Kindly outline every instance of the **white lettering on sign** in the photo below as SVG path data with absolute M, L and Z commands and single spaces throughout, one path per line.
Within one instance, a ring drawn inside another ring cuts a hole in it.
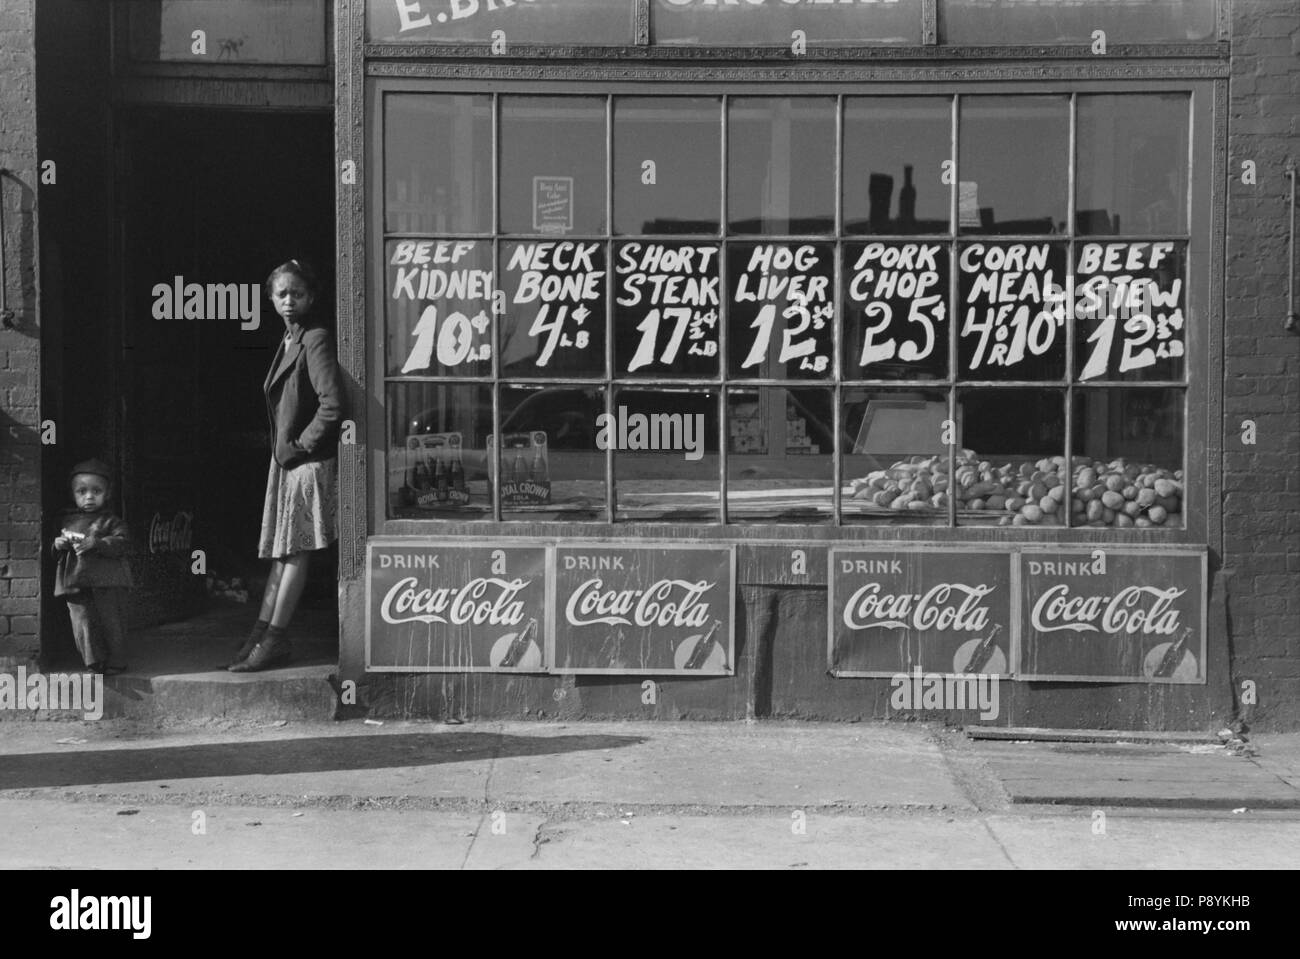
M 715 582 L 662 579 L 643 589 L 603 590 L 603 579 L 593 578 L 582 583 L 571 594 L 565 608 L 566 619 L 571 625 L 582 626 L 596 624 L 703 628 L 709 620 L 709 604 L 700 602 L 701 598 L 716 586 Z M 672 597 L 679 592 L 681 596 L 674 601 Z
M 845 625 L 852 629 L 882 628 L 895 629 L 942 630 L 973 632 L 984 630 L 988 624 L 988 608 L 981 603 L 997 586 L 982 584 L 972 586 L 956 583 L 939 583 L 923 594 L 901 593 L 897 594 L 881 593 L 881 583 L 869 582 L 858 588 L 845 605 L 842 616 Z
M 595 307 L 602 294 L 602 283 L 607 271 L 596 268 L 596 257 L 600 251 L 600 243 L 564 242 L 519 243 L 508 259 L 507 270 L 519 276 L 511 301 L 514 306 L 538 303 L 537 311 L 526 333 L 537 340 L 535 365 L 540 368 L 548 365 L 557 348 L 584 350 L 592 343 L 592 329 L 584 328 L 587 319 L 599 314 Z
M 1010 367 L 1023 362 L 1027 356 L 1040 357 L 1052 350 L 1058 328 L 1064 327 L 1064 313 L 1050 305 L 1054 302 L 1051 292 L 1057 289 L 1054 270 L 1048 269 L 1049 244 L 1020 244 L 988 245 L 976 243 L 963 249 L 958 261 L 961 272 L 972 276 L 965 294 L 966 312 L 960 337 L 979 337 L 968 358 L 967 368 L 972 371 L 984 366 Z
M 492 577 L 476 577 L 460 587 L 419 588 L 419 581 L 413 576 L 398 581 L 389 589 L 382 602 L 380 613 L 385 622 L 392 624 L 411 622 L 515 626 L 523 622 L 524 608 L 522 601 L 516 599 L 519 593 L 530 585 L 532 581 L 518 578 L 508 580 Z
M 880 321 L 865 328 L 859 366 L 864 367 L 876 362 L 898 358 L 906 363 L 923 360 L 930 356 L 937 344 L 935 325 L 946 320 L 945 292 L 929 292 L 940 287 L 940 276 L 937 258 L 942 248 L 937 244 L 886 244 L 876 242 L 865 246 L 853 265 L 853 273 L 849 285 L 849 300 L 861 306 L 863 318 Z M 895 301 L 906 301 L 906 318 L 916 338 L 904 338 L 900 344 L 897 337 L 886 335 L 893 323 L 896 309 L 903 309 L 903 303 Z
M 1174 601 L 1185 593 L 1185 589 L 1130 586 L 1119 591 L 1114 597 L 1100 596 L 1071 596 L 1068 584 L 1057 584 L 1045 590 L 1035 603 L 1031 618 L 1033 629 L 1043 633 L 1064 630 L 1079 632 L 1136 633 L 1166 635 L 1173 634 L 1179 627 L 1179 610 L 1172 608 Z M 1142 605 L 1143 597 L 1153 597 L 1148 607 Z
M 751 302 L 762 305 L 748 326 L 756 331 L 750 349 L 739 367 L 746 370 L 763 362 L 768 356 L 779 315 L 783 328 L 775 361 L 778 366 L 798 360 L 798 370 L 822 373 L 829 369 L 831 345 L 826 334 L 834 317 L 834 302 L 829 290 L 831 278 L 815 246 L 760 245 L 755 247 L 744 270 L 739 275 L 733 297 L 736 304 Z

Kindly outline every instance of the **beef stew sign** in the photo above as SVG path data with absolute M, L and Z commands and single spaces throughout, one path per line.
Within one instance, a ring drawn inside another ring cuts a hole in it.
M 889 677 L 912 673 L 1008 675 L 1012 657 L 1011 641 L 1012 601 L 1010 556 L 1004 552 L 925 548 L 887 547 L 878 549 L 832 549 L 830 553 L 828 642 L 830 672 L 837 676 Z
M 556 620 L 548 660 L 554 673 L 686 675 L 732 675 L 734 671 L 734 610 L 735 548 L 667 544 L 632 547 L 564 545 L 556 546 L 552 608 Z
M 1018 679 L 1199 684 L 1206 682 L 1206 552 L 1097 549 L 1096 550 L 1024 550 L 1017 558 L 1021 592 Z
M 458 542 L 402 542 L 371 541 L 367 557 L 366 670 L 378 672 L 546 672 L 546 625 L 547 548 L 543 546 L 493 544 L 475 547 Z

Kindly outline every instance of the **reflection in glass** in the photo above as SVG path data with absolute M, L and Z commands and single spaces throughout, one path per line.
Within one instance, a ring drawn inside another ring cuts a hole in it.
M 721 101 L 715 98 L 658 97 L 652 98 L 618 98 L 614 102 L 614 205 L 615 233 L 624 234 L 718 234 L 720 221 Z
M 1120 243 L 1077 243 L 1074 298 L 1076 378 L 1081 381 L 1172 381 L 1184 379 L 1187 332 L 1185 319 L 1186 243 L 1171 241 Z
M 951 159 L 951 98 L 889 97 L 850 97 L 845 99 L 843 179 L 844 232 L 848 234 L 909 234 L 949 232 L 952 186 L 942 183 L 943 162 Z
M 732 377 L 804 379 L 832 379 L 834 300 L 834 248 L 831 244 L 733 243 L 727 249 L 727 268 L 730 305 L 728 335 L 729 370 Z
M 1080 95 L 1077 104 L 1077 176 L 1076 231 L 1081 234 L 1159 235 L 1187 233 L 1187 195 L 1189 108 L 1190 97 L 1185 94 L 1138 94 L 1130 95 Z
M 219 64 L 288 64 L 323 65 L 327 63 L 326 0 L 278 0 L 274 3 L 254 0 L 131 0 L 129 28 L 130 56 L 135 61 L 176 61 Z M 204 54 L 195 54 L 194 29 L 202 26 L 206 37 Z
M 493 277 L 491 241 L 406 239 L 385 242 L 385 322 L 388 375 L 439 376 L 483 376 L 491 374 Z
M 844 390 L 841 426 L 842 474 L 845 485 L 841 492 L 842 517 L 845 522 L 882 522 L 902 524 L 947 525 L 951 488 L 947 450 L 943 443 L 944 422 L 948 417 L 948 400 L 943 392 L 915 390 Z
M 653 43 L 743 45 L 773 44 L 789 47 L 793 30 L 802 30 L 810 42 L 887 42 L 920 44 L 922 21 L 921 0 L 888 0 L 884 2 L 852 3 L 767 3 L 761 11 L 754 10 L 754 0 L 747 3 L 680 0 L 654 0 L 652 20 Z
M 389 518 L 479 519 L 490 513 L 492 504 L 487 465 L 487 439 L 491 431 L 492 412 L 490 387 L 483 385 L 419 384 L 389 384 L 387 388 L 389 435 L 387 459 Z
M 940 43 L 949 44 L 973 44 L 1091 43 L 1094 30 L 1105 30 L 1108 43 L 1174 42 L 1212 40 L 1215 33 L 1216 0 L 1087 0 L 1083 2 L 1025 2 L 1021 0 L 939 0 Z
M 835 101 L 829 98 L 739 97 L 729 100 L 728 181 L 728 214 L 731 231 L 738 234 L 792 235 L 829 233 L 834 229 L 835 191 Z
M 828 521 L 833 507 L 833 392 L 828 389 L 790 389 L 764 387 L 728 390 L 728 432 L 727 503 L 730 519 L 737 521 L 774 520 L 785 522 Z
M 504 519 L 605 519 L 605 453 L 597 447 L 598 419 L 606 407 L 603 388 L 573 387 L 502 387 L 501 408 L 504 441 L 501 445 L 502 506 Z
M 718 391 L 714 390 L 692 391 L 619 389 L 615 398 L 615 417 L 596 442 L 615 448 L 614 467 L 616 482 L 616 518 L 624 520 L 717 520 L 719 516 L 719 475 L 717 459 L 719 427 Z
M 491 231 L 491 97 L 432 94 L 389 94 L 384 97 L 384 175 L 385 229 L 390 232 L 437 234 L 454 233 L 487 233 Z
M 960 434 L 954 479 L 957 487 L 958 523 L 1027 526 L 1062 525 L 1065 521 L 1069 489 L 1065 473 L 1065 447 L 1064 394 L 1061 390 L 984 388 L 957 392 Z
M 631 242 L 615 246 L 618 284 L 614 317 L 615 368 L 619 376 L 656 377 L 687 376 L 701 378 L 715 378 L 719 373 L 720 255 L 718 244 L 649 243 Z
M 507 310 L 502 322 L 501 369 L 503 375 L 532 377 L 555 376 L 604 376 L 605 364 L 606 303 L 608 278 L 604 243 L 590 241 L 507 241 L 500 244 L 502 286 Z
M 633 0 L 450 0 L 373 0 L 365 5 L 367 36 L 371 41 L 493 41 L 498 31 L 504 32 L 511 43 L 572 45 L 625 45 L 633 43 Z
M 947 243 L 856 242 L 844 244 L 843 301 L 845 309 L 843 363 L 843 374 L 846 379 L 942 379 L 947 374 L 949 345 L 948 296 L 949 286 L 949 256 Z
M 501 121 L 501 179 L 500 188 L 501 228 L 504 233 L 596 234 L 605 232 L 606 185 L 605 100 L 595 97 L 537 97 L 505 96 L 500 99 Z
M 1184 392 L 1177 389 L 1114 388 L 1110 389 L 1077 389 L 1074 394 L 1074 477 L 1071 507 L 1073 525 L 1122 528 L 1180 528 L 1184 525 L 1183 418 Z
M 960 98 L 959 227 L 962 232 L 997 234 L 1049 234 L 1065 231 L 1068 188 L 1069 98 L 1060 96 L 964 96 Z
M 1067 255 L 1064 243 L 968 243 L 958 247 L 958 376 L 968 380 L 1062 380 L 1065 373 L 1065 317 L 1068 311 L 1062 298 L 1065 288 Z

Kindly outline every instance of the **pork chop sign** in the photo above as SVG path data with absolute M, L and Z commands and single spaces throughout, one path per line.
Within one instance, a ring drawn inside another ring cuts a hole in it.
M 366 660 L 368 672 L 545 672 L 547 565 L 547 547 L 496 543 L 481 546 L 451 541 L 405 541 L 399 544 L 372 540 L 368 546 Z

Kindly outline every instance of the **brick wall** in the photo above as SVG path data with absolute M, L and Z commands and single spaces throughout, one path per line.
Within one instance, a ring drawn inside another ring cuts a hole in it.
M 0 665 L 31 661 L 39 654 L 40 552 L 39 338 L 37 306 L 37 241 L 35 203 L 37 180 L 34 15 L 35 0 L 5 0 L 0 7 L 0 166 L 10 170 L 3 183 L 5 265 L 3 278 L 13 322 L 0 327 Z
M 1223 518 L 1225 571 L 1229 572 L 1229 609 L 1234 685 L 1239 695 L 1244 679 L 1257 683 L 1259 704 L 1243 707 L 1243 715 L 1256 728 L 1300 728 L 1300 489 L 1300 335 L 1283 329 L 1287 312 L 1287 246 L 1289 181 L 1284 172 L 1287 157 L 1300 161 L 1300 10 L 1294 0 L 1236 0 L 1233 6 L 1232 74 L 1230 82 L 1225 337 Z M 1243 161 L 1254 160 L 1259 181 L 1253 186 L 1241 183 Z M 1242 443 L 1242 421 L 1254 420 L 1258 440 L 1252 447 Z

